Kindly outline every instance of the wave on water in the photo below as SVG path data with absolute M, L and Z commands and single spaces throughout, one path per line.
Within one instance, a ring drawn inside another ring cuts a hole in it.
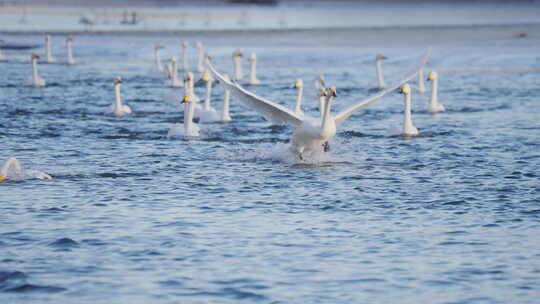
M 55 293 L 64 291 L 67 289 L 60 287 L 54 286 L 50 286 L 31 284 L 27 283 L 28 276 L 24 273 L 19 271 L 4 271 L 0 270 L 0 292 L 23 293 L 37 292 L 46 293 Z

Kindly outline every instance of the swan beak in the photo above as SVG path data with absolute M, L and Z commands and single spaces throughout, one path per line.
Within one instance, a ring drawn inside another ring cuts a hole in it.
M 322 96 L 326 96 L 325 97 L 329 94 L 327 94 L 327 90 L 324 88 L 322 88 L 320 92 L 321 97 Z
M 34 59 L 39 59 L 40 58 L 39 55 L 36 54 L 32 54 L 31 58 Z
M 432 81 L 435 79 L 435 75 L 434 72 L 430 72 L 428 75 L 427 80 Z
M 235 57 L 243 57 L 243 55 L 241 51 L 236 51 L 234 54 Z
M 295 80 L 294 87 L 295 88 L 299 88 L 303 87 L 303 85 L 302 80 L 297 80 L 296 82 Z
M 5 179 L 5 177 L 1 175 L 0 176 L 0 183 L 4 181 Z
M 408 84 L 404 84 L 406 85 L 403 85 L 400 91 L 401 94 L 410 94 L 410 86 Z
M 332 97 L 337 97 L 337 92 L 335 87 L 331 87 L 333 88 L 330 88 L 329 92 Z
M 116 79 L 115 77 L 115 84 L 121 84 L 123 80 L 121 77 L 117 77 Z
M 186 94 L 183 98 L 181 103 L 183 104 L 184 103 L 189 102 L 191 101 L 189 96 L 187 95 Z

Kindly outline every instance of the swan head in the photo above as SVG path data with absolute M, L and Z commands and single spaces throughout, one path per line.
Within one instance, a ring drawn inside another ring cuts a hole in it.
M 173 62 L 173 63 L 177 61 L 177 60 L 176 56 L 172 56 L 171 58 L 171 62 Z
M 156 50 L 164 49 L 164 47 L 165 46 L 161 45 L 157 44 L 159 45 L 155 45 L 154 49 L 155 47 L 155 51 Z
M 251 62 L 256 61 L 257 57 L 255 53 L 252 53 L 248 58 L 249 61 Z
M 202 73 L 201 80 L 202 80 L 206 82 L 212 81 L 211 80 L 211 76 L 210 78 L 209 74 L 205 73 L 203 75 Z
M 437 73 L 434 71 L 433 71 L 429 73 L 427 79 L 428 81 L 432 81 L 437 79 L 438 77 Z
M 190 72 L 186 74 L 184 78 L 186 81 L 190 81 L 193 80 L 193 73 Z
M 376 55 L 376 61 L 388 59 L 386 56 L 380 53 Z
M 187 103 L 191 102 L 191 97 L 190 99 L 189 95 L 184 95 L 184 96 L 181 102 L 183 105 L 183 103 Z
M 323 75 L 319 75 L 317 79 L 318 82 L 324 87 L 325 87 L 325 83 L 326 81 L 324 76 Z
M 319 92 L 319 97 L 323 97 L 327 96 L 327 92 L 325 88 L 321 88 Z
M 51 36 L 50 35 L 46 35 L 45 38 L 46 41 L 50 41 L 51 40 Z
M 240 57 L 244 56 L 243 55 L 242 50 L 238 50 L 233 53 L 233 58 Z
M 181 45 L 183 48 L 187 48 L 189 45 L 190 44 L 186 41 L 182 41 L 181 44 Z
M 40 58 L 39 55 L 35 54 L 37 53 L 32 53 L 31 55 L 31 59 L 34 60 L 35 59 L 36 60 Z
M 66 43 L 69 42 L 73 42 L 74 39 L 72 35 L 69 35 L 66 39 Z
M 0 175 L 0 183 L 4 181 L 6 179 L 5 176 Z
M 122 77 L 116 77 L 114 80 L 114 84 L 117 85 L 121 84 L 123 80 Z
M 194 46 L 199 49 L 202 49 L 203 47 L 203 43 L 199 41 L 197 42 L 195 42 Z
M 410 85 L 409 84 L 405 84 L 401 87 L 400 92 L 400 94 L 409 95 L 410 95 L 411 91 Z
M 331 87 L 328 91 L 327 95 L 333 97 L 337 97 L 337 91 L 335 87 Z
M 303 86 L 303 80 L 301 79 L 297 79 L 299 80 L 296 80 L 294 84 L 294 88 L 302 88 Z

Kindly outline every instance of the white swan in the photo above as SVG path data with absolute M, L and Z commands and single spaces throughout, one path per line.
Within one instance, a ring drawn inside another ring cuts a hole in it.
M 428 107 L 428 111 L 432 113 L 444 112 L 445 111 L 445 107 L 441 104 L 438 101 L 438 74 L 434 71 L 433 71 L 428 74 L 428 76 L 427 80 L 432 82 L 431 87 L 431 98 L 430 103 Z
M 247 106 L 256 111 L 267 119 L 276 123 L 293 125 L 294 129 L 290 149 L 302 159 L 303 153 L 320 149 L 335 135 L 337 126 L 341 124 L 354 113 L 372 103 L 378 100 L 385 95 L 400 87 L 404 83 L 408 81 L 415 76 L 428 59 L 430 54 L 430 49 L 426 53 L 407 75 L 402 81 L 379 93 L 354 105 L 334 116 L 330 114 L 333 99 L 336 95 L 336 89 L 332 88 L 325 92 L 326 96 L 324 111 L 322 119 L 309 117 L 305 116 L 301 117 L 285 107 L 281 105 L 258 96 L 246 90 L 239 85 L 226 80 L 220 73 L 216 71 L 212 64 L 208 64 L 211 71 L 222 84 L 230 89 L 232 94 Z
M 300 116 L 304 116 L 304 113 L 301 107 L 303 95 L 303 88 L 304 90 L 303 84 L 303 80 L 301 79 L 299 79 L 295 81 L 294 86 L 297 90 L 297 94 L 295 106 L 295 114 L 299 115 Z
M 224 95 L 223 106 L 221 113 L 221 122 L 226 123 L 232 121 L 229 111 L 230 111 L 230 90 L 225 86 L 223 86 L 224 91 Z M 230 82 L 230 77 L 226 74 L 223 75 L 223 76 L 225 80 Z
M 424 81 L 424 76 L 423 69 L 421 69 L 418 74 L 418 90 L 420 94 L 424 94 L 426 91 L 426 89 Z
M 71 35 L 66 38 L 67 57 L 67 64 L 70 65 L 74 65 L 75 63 L 74 56 L 73 58 L 72 46 L 73 38 Z
M 260 80 L 256 78 L 256 71 L 257 57 L 255 53 L 252 53 L 248 58 L 248 59 L 250 63 L 250 77 L 249 84 L 252 85 L 258 85 L 260 84 Z
M 201 123 L 206 123 L 218 121 L 220 120 L 220 116 L 216 110 L 211 106 L 211 99 L 212 85 L 214 80 L 207 74 L 203 74 L 201 78 L 206 84 L 206 95 L 204 101 L 204 103 L 202 107 L 198 109 L 197 113 Z
M 164 72 L 163 66 L 162 66 L 160 54 L 160 50 L 164 48 L 164 46 L 160 45 L 155 45 L 154 47 L 154 51 L 155 67 L 158 72 Z
M 189 44 L 187 41 L 183 41 L 181 44 L 182 50 L 183 72 L 189 72 L 190 68 L 189 67 L 188 52 L 188 48 Z
M 194 112 L 195 110 L 194 103 L 188 95 L 185 95 L 182 101 L 184 105 L 184 120 L 183 124 L 176 124 L 168 131 L 167 138 L 176 137 L 198 137 L 200 133 L 200 129 L 198 125 L 193 122 Z
M 197 71 L 199 72 L 203 72 L 204 68 L 204 57 L 205 59 L 204 52 L 204 48 L 203 43 L 199 41 L 200 42 L 195 42 L 195 46 L 198 50 L 198 58 Z
M 121 77 L 117 77 L 114 81 L 115 98 L 115 102 L 110 106 L 109 111 L 110 112 L 116 116 L 121 116 L 133 113 L 130 107 L 122 104 L 120 90 L 122 79 Z
M 242 60 L 243 54 L 241 50 L 238 50 L 234 52 L 232 56 L 233 60 L 234 74 L 234 80 L 236 81 L 238 81 L 242 80 L 243 76 L 242 65 Z
M 404 84 L 399 92 L 404 95 L 404 117 L 402 135 L 405 136 L 415 136 L 419 134 L 417 128 L 413 125 L 412 121 L 411 106 L 411 89 L 408 84 Z
M 50 35 L 46 35 L 45 37 L 46 51 L 46 63 L 50 63 L 49 64 L 56 62 L 55 61 L 52 55 L 52 38 Z
M 171 59 L 170 72 L 169 70 L 170 76 L 170 81 L 171 79 L 170 86 L 173 88 L 178 88 L 183 87 L 183 83 L 180 81 L 179 81 L 177 76 L 178 72 L 177 60 L 175 56 L 174 55 Z
M 20 180 L 33 178 L 42 179 L 52 179 L 52 177 L 46 173 L 39 171 L 30 169 L 26 170 L 23 170 L 19 161 L 15 157 L 10 157 L 4 162 L 0 168 L 0 183 L 9 180 Z
M 320 88 L 322 89 L 319 89 L 318 94 L 319 98 L 318 99 L 319 105 L 320 119 L 322 119 L 324 113 L 325 107 L 324 109 L 325 101 L 325 93 L 326 93 L 324 88 Z
M 45 80 L 38 75 L 37 62 L 39 58 L 39 56 L 38 55 L 33 53 L 31 56 L 32 71 L 31 82 L 32 87 L 36 88 L 40 88 L 45 87 L 46 83 Z
M 377 75 L 378 85 L 377 89 L 382 90 L 386 87 L 386 85 L 384 79 L 382 67 L 382 61 L 388 58 L 382 54 L 377 54 L 375 62 L 376 66 L 376 71 Z

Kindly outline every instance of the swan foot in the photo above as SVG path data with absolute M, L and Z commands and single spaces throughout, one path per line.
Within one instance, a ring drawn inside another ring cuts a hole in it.
M 328 152 L 330 151 L 330 147 L 329 142 L 326 142 L 322 145 L 324 152 Z

